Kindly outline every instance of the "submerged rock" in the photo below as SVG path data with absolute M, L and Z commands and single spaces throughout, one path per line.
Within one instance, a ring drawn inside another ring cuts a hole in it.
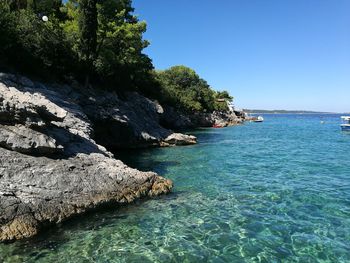
M 195 144 L 197 143 L 197 139 L 195 136 L 187 135 L 179 133 L 174 133 L 170 135 L 163 141 L 171 145 L 188 145 Z

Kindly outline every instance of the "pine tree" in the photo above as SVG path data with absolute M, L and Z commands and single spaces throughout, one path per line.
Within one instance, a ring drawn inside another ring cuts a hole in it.
M 80 49 L 81 55 L 80 53 L 82 59 L 85 64 L 86 69 L 86 82 L 85 80 L 86 87 L 89 83 L 89 77 L 93 70 L 93 63 L 96 57 L 97 41 L 97 31 L 98 27 L 97 12 L 97 0 L 80 0 L 79 11 L 79 20 L 80 42 Z

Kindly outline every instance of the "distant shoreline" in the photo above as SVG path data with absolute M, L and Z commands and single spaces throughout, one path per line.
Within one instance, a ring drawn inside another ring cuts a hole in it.
M 287 112 L 247 112 L 250 114 L 266 114 L 264 115 L 269 114 L 271 115 L 282 114 L 280 115 L 284 114 L 288 114 L 305 115 L 315 115 L 319 114 L 326 115 L 336 115 L 345 114 L 343 113 L 325 113 L 321 112 L 317 113 L 303 113 Z
M 254 110 L 244 109 L 244 112 L 251 114 L 310 114 L 308 115 L 317 114 L 330 114 L 328 115 L 335 114 L 350 114 L 350 113 L 329 112 L 323 112 L 305 111 L 296 111 L 278 110 Z

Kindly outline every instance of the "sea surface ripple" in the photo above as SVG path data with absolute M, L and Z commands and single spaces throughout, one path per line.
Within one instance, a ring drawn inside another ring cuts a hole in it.
M 240 126 L 218 129 L 201 129 L 191 132 L 198 137 L 199 144 L 195 146 L 154 149 L 118 154 L 128 164 L 142 170 L 153 170 L 174 181 L 175 187 L 172 194 L 151 200 L 140 201 L 130 206 L 104 210 L 71 220 L 30 240 L 0 245 L 0 261 L 7 262 L 284 262 L 350 262 L 350 134 L 339 131 L 340 115 L 265 115 L 265 123 L 250 123 Z

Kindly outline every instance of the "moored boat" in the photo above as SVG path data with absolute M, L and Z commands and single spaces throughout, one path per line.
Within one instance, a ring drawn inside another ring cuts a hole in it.
M 255 122 L 263 122 L 264 120 L 265 119 L 261 116 L 259 116 L 255 119 L 252 120 Z
M 341 129 L 344 131 L 350 131 L 350 116 L 342 116 L 341 118 L 343 122 L 341 125 Z
M 218 124 L 215 124 L 211 127 L 216 128 L 223 128 L 223 126 Z

